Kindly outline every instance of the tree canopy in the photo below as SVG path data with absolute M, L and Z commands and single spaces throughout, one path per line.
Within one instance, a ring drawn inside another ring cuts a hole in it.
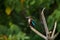
M 46 19 L 49 30 L 52 30 L 54 25 L 54 23 L 57 19 L 57 27 L 56 32 L 60 32 L 60 18 L 59 20 L 60 16 L 60 0 L 0 0 L 0 39 L 3 40 L 45 40 L 39 36 L 30 29 L 29 26 L 28 22 L 26 18 L 28 16 L 33 16 L 31 17 L 35 20 L 36 24 L 35 30 L 36 29 L 40 32 L 45 35 L 45 33 L 42 21 L 41 16 L 41 12 L 44 7 L 46 8 L 44 12 L 45 17 Z M 60 34 L 59 33 L 59 37 L 58 35 L 57 38 L 54 40 L 59 40 L 60 38 L 60 36 L 59 38 Z

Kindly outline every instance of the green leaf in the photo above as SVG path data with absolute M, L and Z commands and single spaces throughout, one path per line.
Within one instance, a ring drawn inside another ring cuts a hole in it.
M 58 22 L 57 27 L 58 32 L 60 32 L 60 22 Z
M 0 34 L 6 34 L 8 30 L 7 26 L 1 25 L 0 26 Z
M 54 23 L 54 19 L 52 15 L 48 17 L 47 22 L 49 30 L 52 30 Z
M 30 2 L 30 5 L 34 5 L 35 4 L 35 0 L 32 0 L 32 2 Z
M 5 2 L 5 6 L 8 7 L 8 6 L 15 10 L 17 11 L 15 12 L 19 12 L 21 9 L 21 5 L 20 0 L 6 0 Z
M 53 13 L 53 17 L 57 20 L 59 20 L 60 16 L 60 10 L 58 9 L 56 9 Z

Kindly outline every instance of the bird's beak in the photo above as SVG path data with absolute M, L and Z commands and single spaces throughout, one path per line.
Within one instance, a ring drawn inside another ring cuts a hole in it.
M 26 17 L 27 20 L 29 17 Z
M 28 18 L 30 17 L 25 17 Z

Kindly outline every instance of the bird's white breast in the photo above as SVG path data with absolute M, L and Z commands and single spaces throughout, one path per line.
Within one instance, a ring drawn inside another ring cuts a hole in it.
M 28 19 L 28 23 L 30 24 L 31 19 Z

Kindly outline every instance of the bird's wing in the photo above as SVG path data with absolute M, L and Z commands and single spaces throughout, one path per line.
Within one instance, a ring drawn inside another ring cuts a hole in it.
M 35 27 L 35 21 L 33 19 L 32 23 Z

